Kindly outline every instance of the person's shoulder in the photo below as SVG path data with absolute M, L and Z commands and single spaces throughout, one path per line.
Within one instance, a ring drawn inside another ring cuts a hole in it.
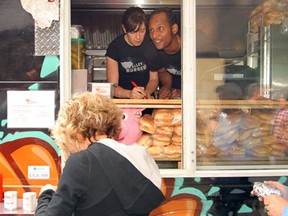
M 79 161 L 83 161 L 87 160 L 87 152 L 86 150 L 82 150 L 82 151 L 77 152 L 70 155 L 67 160 L 66 163 L 66 164 L 69 163 L 78 163 Z
M 164 51 L 158 50 L 157 50 L 153 43 L 154 42 L 147 42 L 147 43 L 145 47 L 144 56 L 149 59 L 155 59 L 159 58 L 161 54 Z
M 108 49 L 112 47 L 118 46 L 124 43 L 125 43 L 124 36 L 122 33 L 121 35 L 120 35 L 113 40 L 112 40 L 108 46 Z
M 127 145 L 126 150 L 128 154 L 130 153 L 131 155 L 135 154 L 136 151 L 137 153 L 137 154 L 139 158 L 147 158 L 145 159 L 149 158 L 152 159 L 152 157 L 149 153 L 146 147 L 143 146 L 136 143 L 135 143 L 131 145 Z
M 106 51 L 105 57 L 106 56 L 110 57 L 116 60 L 117 59 L 117 55 L 123 50 L 123 48 L 125 45 L 124 35 L 121 35 L 119 36 L 112 41 L 109 45 Z

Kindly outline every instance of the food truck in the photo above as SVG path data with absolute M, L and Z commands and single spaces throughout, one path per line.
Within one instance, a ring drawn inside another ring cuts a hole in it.
M 54 124 L 60 105 L 74 93 L 85 91 L 93 91 L 110 97 L 114 87 L 106 81 L 106 60 L 105 55 L 107 47 L 112 40 L 121 34 L 121 16 L 129 6 L 139 6 L 143 8 L 148 17 L 154 9 L 161 7 L 170 7 L 175 13 L 179 22 L 181 39 L 182 65 L 182 82 L 181 97 L 169 99 L 112 99 L 127 114 L 132 115 L 140 110 L 153 109 L 152 115 L 134 119 L 139 126 L 141 135 L 135 142 L 146 147 L 159 166 L 163 181 L 162 189 L 166 199 L 165 203 L 150 214 L 157 215 L 168 213 L 178 215 L 265 215 L 263 204 L 250 193 L 255 182 L 271 180 L 287 183 L 288 158 L 286 137 L 287 125 L 283 124 L 279 130 L 277 114 L 287 106 L 285 101 L 280 104 L 280 99 L 287 90 L 288 69 L 288 2 L 284 0 L 230 0 L 176 0 L 134 1 L 122 0 L 1 0 L 0 19 L 1 50 L 0 71 L 0 115 L 1 119 L 0 142 L 0 158 L 1 196 L 6 191 L 17 190 L 19 200 L 24 192 L 33 191 L 39 193 L 40 187 L 48 183 L 57 185 L 65 162 L 58 147 L 49 135 L 49 128 Z M 5 210 L 0 206 L 0 216 Z M 128 128 L 129 132 L 136 128 Z

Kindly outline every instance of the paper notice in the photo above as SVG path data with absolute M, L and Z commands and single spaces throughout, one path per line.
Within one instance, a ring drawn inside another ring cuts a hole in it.
M 55 91 L 7 91 L 7 128 L 49 128 L 53 126 L 55 121 Z
M 46 28 L 51 26 L 53 20 L 59 21 L 59 0 L 47 1 L 49 0 L 21 0 L 21 4 L 24 9 L 25 10 L 32 15 L 32 16 L 35 21 L 35 25 L 39 27 L 40 28 Z

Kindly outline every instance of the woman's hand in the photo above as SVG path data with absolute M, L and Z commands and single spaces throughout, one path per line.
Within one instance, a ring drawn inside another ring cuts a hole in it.
M 135 87 L 132 89 L 131 96 L 132 99 L 139 99 L 148 98 L 147 93 L 145 91 L 144 87 L 142 87 L 138 86 L 140 87 Z
M 50 184 L 46 184 L 45 186 L 41 187 L 40 193 L 39 196 L 43 191 L 47 190 L 52 189 L 50 190 L 56 191 L 57 187 Z
M 271 195 L 265 196 L 264 199 L 264 203 L 266 211 L 269 216 L 281 216 L 285 208 L 288 204 L 288 203 L 285 199 L 278 195 L 272 194 Z
M 287 199 L 288 198 L 287 195 L 286 186 L 279 182 L 275 181 L 264 181 L 264 183 L 272 186 L 278 189 L 282 192 L 284 200 L 285 199 Z

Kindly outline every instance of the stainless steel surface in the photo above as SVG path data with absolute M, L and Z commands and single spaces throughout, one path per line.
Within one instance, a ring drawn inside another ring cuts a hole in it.
M 117 0 L 119 1 L 111 0 L 71 0 L 72 5 L 75 7 L 84 7 L 82 6 L 89 7 L 103 7 L 116 8 L 120 6 L 125 7 L 132 5 L 136 5 L 144 7 L 166 6 L 177 6 L 181 5 L 182 0 Z M 245 6 L 258 5 L 264 1 L 261 0 L 197 0 L 196 3 L 197 5 L 208 6 L 233 6 L 231 5 L 240 6 Z
M 260 48 L 261 46 L 260 53 L 260 62 L 261 60 L 260 67 L 260 71 L 263 73 L 260 73 L 260 79 L 261 87 L 260 85 L 262 96 L 265 97 L 270 98 L 271 94 L 270 90 L 269 90 L 271 87 L 271 83 L 270 64 L 270 44 L 269 40 L 270 36 L 270 26 L 266 26 L 268 27 L 262 27 L 261 29 L 261 33 L 259 33 L 263 36 L 260 39 Z
M 199 5 L 206 6 L 253 6 L 261 4 L 264 1 L 262 0 L 197 0 L 196 3 L 199 7 Z
M 98 56 L 96 57 L 92 57 L 91 61 L 92 63 L 92 72 L 91 70 L 92 76 L 92 80 L 90 81 L 97 82 L 103 82 L 107 80 L 106 75 L 106 59 L 103 54 L 103 56 L 102 57 Z
M 113 0 L 71 0 L 71 3 L 74 8 L 84 8 L 82 7 L 89 8 L 126 8 L 133 5 L 135 6 L 139 6 L 144 8 L 155 7 L 155 5 L 160 6 L 171 6 L 171 7 L 175 6 L 179 7 L 180 3 L 181 5 L 181 0 L 121 0 L 117 1 Z
M 35 27 L 35 56 L 55 55 L 59 55 L 60 49 L 60 24 L 58 21 L 54 21 L 50 27 L 46 28 L 43 29 L 36 26 Z
M 261 38 L 261 48 L 262 48 L 260 56 L 261 64 L 261 71 L 262 71 L 260 79 L 260 83 L 262 83 L 264 91 L 266 97 L 273 99 L 277 99 L 279 95 L 278 94 L 285 89 L 288 89 L 288 82 L 287 84 L 288 76 L 287 70 L 288 66 L 288 52 L 287 54 L 288 46 L 288 37 L 281 33 L 281 25 L 272 25 L 267 27 L 264 27 L 261 33 L 262 37 Z

